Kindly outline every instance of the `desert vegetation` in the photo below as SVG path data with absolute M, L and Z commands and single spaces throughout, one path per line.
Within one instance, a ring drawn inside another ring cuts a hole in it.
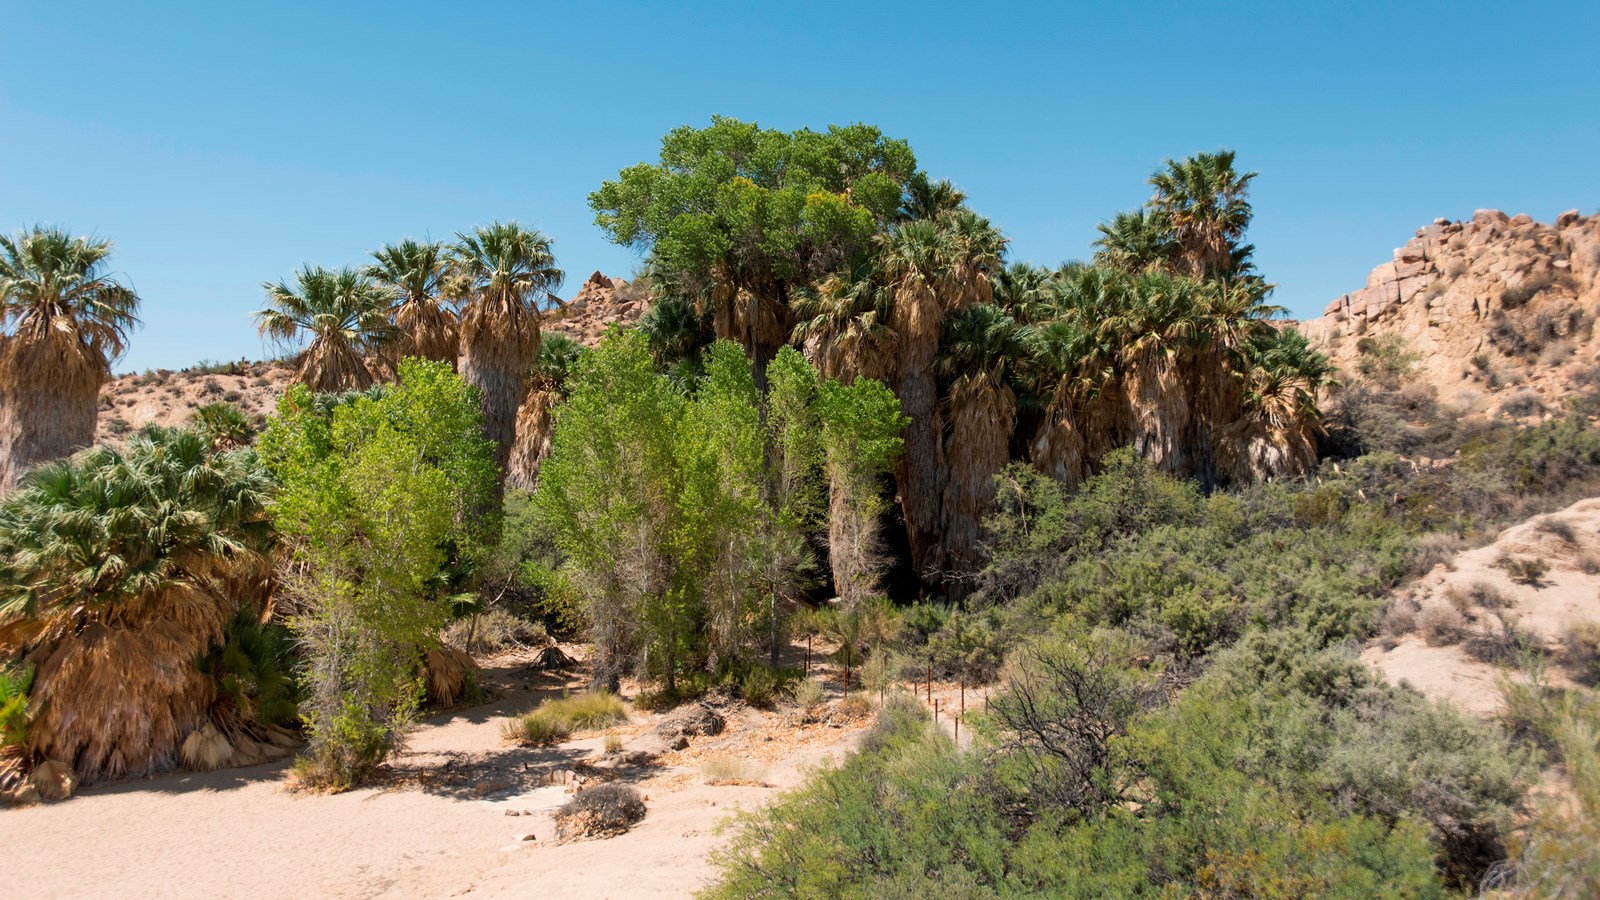
M 1092 259 L 1045 267 L 1010 258 L 1006 238 L 955 185 L 921 170 L 909 144 L 867 125 L 781 131 L 721 117 L 665 135 L 657 161 L 625 168 L 588 196 L 601 231 L 643 257 L 627 303 L 648 306 L 584 342 L 546 334 L 564 276 L 548 234 L 508 220 L 459 232 L 451 242 L 392 241 L 359 266 L 311 266 L 265 285 L 256 327 L 285 353 L 276 410 L 237 405 L 266 370 L 232 362 L 194 368 L 196 411 L 185 426 L 139 428 L 108 414 L 110 443 L 93 447 L 100 389 L 136 322 L 139 297 L 105 270 L 110 244 L 40 227 L 0 241 L 0 479 L 16 486 L 0 499 L 0 790 L 19 802 L 65 797 L 78 785 L 180 767 L 203 771 L 295 755 L 294 784 L 330 793 L 388 781 L 463 793 L 450 771 L 393 773 L 423 711 L 491 700 L 474 657 L 515 656 L 524 688 L 557 669 L 574 679 L 531 703 L 495 696 L 496 753 L 527 762 L 596 751 L 561 774 L 574 796 L 552 813 L 556 842 L 623 835 L 646 820 L 647 796 L 618 773 L 652 758 L 634 739 L 677 755 L 753 716 L 800 734 L 873 721 L 854 754 L 736 821 L 709 895 L 1441 896 L 1483 889 L 1578 897 L 1594 893 L 1596 625 L 1573 620 L 1553 644 L 1520 627 L 1508 595 L 1598 567 L 1590 535 L 1553 516 L 1534 529 L 1562 559 L 1519 550 L 1495 561 L 1496 584 L 1460 582 L 1426 604 L 1399 593 L 1514 523 L 1555 510 L 1600 488 L 1596 396 L 1576 389 L 1561 411 L 1511 392 L 1492 417 L 1466 393 L 1445 404 L 1420 379 L 1421 356 L 1393 333 L 1362 334 L 1344 374 L 1282 321 L 1248 243 L 1253 179 L 1230 150 L 1167 161 L 1149 177 L 1150 200 L 1103 223 Z M 1367 641 L 1391 649 L 1405 639 L 1503 668 L 1503 714 L 1480 719 L 1385 678 L 1360 657 Z M 770 763 L 714 749 L 676 762 L 722 792 L 769 787 Z M 1511 309 L 1551 288 L 1532 276 L 1496 295 Z M 1537 800 L 1541 778 L 1573 788 L 1574 805 Z M 623 289 L 596 273 L 583 296 Z M 139 379 L 176 395 L 165 369 Z M 939 708 L 935 680 L 960 699 Z M 1570 350 L 1540 345 L 1558 367 Z

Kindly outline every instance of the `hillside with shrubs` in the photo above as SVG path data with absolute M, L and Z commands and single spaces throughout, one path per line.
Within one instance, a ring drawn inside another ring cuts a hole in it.
M 205 858 L 205 891 L 244 856 L 278 892 L 528 893 L 528 883 L 615 894 L 636 888 L 719 897 L 1124 896 L 1593 896 L 1600 891 L 1600 500 L 1600 379 L 1594 378 L 1600 225 L 1571 213 L 1549 226 L 1490 213 L 1430 226 L 1320 321 L 1288 324 L 1252 254 L 1252 173 L 1228 149 L 1164 161 L 1099 228 L 1091 259 L 1042 266 L 1014 258 L 1008 239 L 954 184 L 922 169 L 909 143 L 864 124 L 784 131 L 717 116 L 665 134 L 656 159 L 624 168 L 588 195 L 598 229 L 643 260 L 632 283 L 592 274 L 569 302 L 552 237 L 518 221 L 494 220 L 440 242 L 394 239 L 358 265 L 308 265 L 262 285 L 253 323 L 280 358 L 110 377 L 143 301 L 107 264 L 111 243 L 40 225 L 0 241 L 0 481 L 0 783 L 36 893 L 86 875 L 57 833 L 78 803 L 93 823 L 160 817 L 162 832 Z M 278 833 L 361 848 L 274 867 L 261 855 Z M 245 798 L 263 830 L 217 828 L 217 794 Z M 136 857 L 138 829 L 95 828 L 95 852 Z M 174 862 L 157 853 L 132 893 Z

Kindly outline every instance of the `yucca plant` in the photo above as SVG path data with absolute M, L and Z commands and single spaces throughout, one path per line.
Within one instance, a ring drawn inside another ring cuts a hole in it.
M 38 664 L 29 699 L 34 712 L 26 743 L 27 756 L 36 763 L 54 761 L 71 765 L 84 780 L 150 771 L 174 763 L 182 739 L 207 721 L 212 686 L 195 661 L 221 639 L 227 624 L 242 606 L 261 603 L 271 588 L 273 533 L 264 509 L 270 484 L 250 449 L 216 452 L 198 429 L 149 429 L 123 447 L 97 447 L 32 471 L 21 488 L 0 503 L 0 659 L 22 655 Z
M 94 442 L 99 389 L 111 377 L 110 365 L 125 351 L 129 331 L 137 325 L 138 295 L 106 270 L 112 243 L 44 226 L 0 238 L 0 490 L 15 484 L 23 472 L 41 462 L 59 458 Z

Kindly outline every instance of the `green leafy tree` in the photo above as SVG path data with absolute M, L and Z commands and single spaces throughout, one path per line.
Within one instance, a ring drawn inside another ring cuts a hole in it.
M 900 456 L 904 445 L 901 435 L 907 421 L 893 392 L 884 383 L 859 377 L 849 385 L 830 380 L 821 387 L 817 403 L 828 492 L 828 545 L 835 592 L 852 608 L 880 591 L 880 580 L 887 563 L 881 540 L 881 518 L 888 505 L 884 481 Z
M 435 645 L 449 611 L 445 597 L 447 566 L 473 557 L 494 524 L 479 517 L 495 490 L 494 448 L 482 438 L 477 393 L 452 373 L 447 363 L 409 359 L 402 361 L 396 386 L 319 405 L 305 387 L 290 389 L 260 441 L 261 455 L 282 486 L 273 506 L 274 522 L 291 543 L 295 560 L 284 583 L 296 609 L 289 622 L 307 654 L 307 696 L 300 710 L 311 737 L 304 773 L 310 780 L 339 789 L 361 781 L 396 747 L 423 694 L 417 667 L 425 651 Z
M 708 304 L 718 337 L 740 341 L 752 355 L 757 390 L 766 393 L 766 367 L 776 349 L 787 341 L 793 324 L 790 303 L 794 292 L 844 268 L 866 250 L 870 237 L 899 216 L 906 185 L 917 169 L 907 142 L 885 138 L 877 128 L 861 124 L 785 132 L 718 116 L 706 128 L 682 127 L 664 137 L 658 163 L 631 166 L 589 196 L 600 227 L 617 243 L 649 252 L 655 270 Z
M 612 332 L 578 361 L 569 397 L 559 411 L 550 454 L 543 464 L 533 502 L 562 555 L 573 582 L 584 598 L 590 635 L 596 649 L 593 675 L 596 685 L 613 689 L 637 661 L 641 638 L 671 641 L 685 615 L 673 604 L 673 540 L 678 524 L 676 430 L 688 400 L 655 372 L 646 336 L 637 332 Z

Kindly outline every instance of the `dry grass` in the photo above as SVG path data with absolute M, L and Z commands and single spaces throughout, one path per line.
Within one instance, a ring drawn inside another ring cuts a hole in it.
M 530 647 L 536 648 L 546 646 L 551 638 L 542 623 L 530 622 L 496 606 L 480 614 L 464 618 L 450 624 L 442 634 L 442 639 L 448 644 L 474 654 L 493 654 L 515 649 Z
M 621 699 L 607 692 L 587 692 L 569 697 L 548 701 L 533 711 L 505 720 L 502 725 L 502 735 L 508 740 L 535 746 L 545 746 L 563 741 L 575 731 L 594 730 L 625 723 L 627 719 L 626 709 Z
M 756 760 L 729 755 L 718 755 L 705 758 L 700 764 L 700 773 L 704 783 L 712 785 L 764 785 L 768 770 L 767 766 Z
M 1459 641 L 1466 627 L 1466 618 L 1455 606 L 1448 604 L 1435 604 L 1424 608 L 1418 616 L 1418 625 L 1429 646 L 1442 646 L 1455 643 Z
M 614 733 L 610 733 L 605 736 L 604 741 L 604 752 L 607 754 L 615 754 L 620 752 L 623 747 L 623 739 L 621 735 Z

